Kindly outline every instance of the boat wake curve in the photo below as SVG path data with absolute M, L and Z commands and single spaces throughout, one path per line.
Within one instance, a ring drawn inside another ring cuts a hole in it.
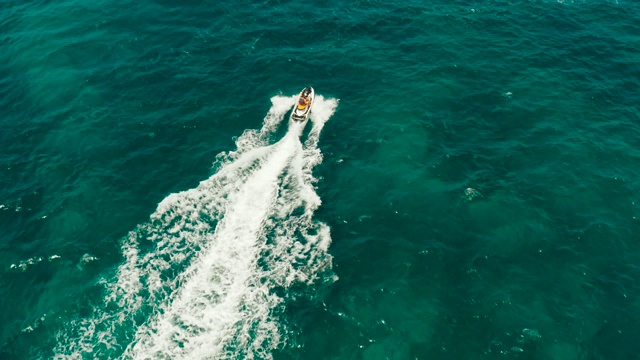
M 271 351 L 286 340 L 286 331 L 278 316 L 284 305 L 286 291 L 294 284 L 312 284 L 332 278 L 330 274 L 332 257 L 327 251 L 331 240 L 328 225 L 313 219 L 313 214 L 321 202 L 314 189 L 313 168 L 322 161 L 322 155 L 317 147 L 320 131 L 337 107 L 337 101 L 317 96 L 311 117 L 313 125 L 304 144 L 299 140 L 304 125 L 291 123 L 285 136 L 273 145 L 267 142 L 295 101 L 294 97 L 275 96 L 261 130 L 247 130 L 236 140 L 237 150 L 219 155 L 216 164 L 217 172 L 194 189 L 170 195 L 161 202 L 146 224 L 141 225 L 122 241 L 123 261 L 112 280 L 106 281 L 104 303 L 95 307 L 92 316 L 71 321 L 58 335 L 56 358 L 82 358 L 88 355 L 101 358 L 122 357 L 136 359 L 271 358 Z

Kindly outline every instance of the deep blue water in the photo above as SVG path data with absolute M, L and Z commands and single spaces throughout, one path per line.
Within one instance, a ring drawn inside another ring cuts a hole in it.
M 6 1 L 0 7 L 0 359 L 76 358 L 359 359 L 637 359 L 640 352 L 640 196 L 640 88 L 640 4 L 629 1 L 334 1 L 136 2 Z M 296 93 L 310 84 L 318 94 L 310 123 L 301 131 L 287 119 Z

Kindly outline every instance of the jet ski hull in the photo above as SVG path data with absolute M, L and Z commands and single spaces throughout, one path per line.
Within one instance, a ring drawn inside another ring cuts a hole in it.
M 293 121 L 302 123 L 307 121 L 309 117 L 315 96 L 314 88 L 308 87 L 301 91 L 296 99 L 296 103 L 292 111 L 290 119 Z M 303 108 L 300 107 L 300 100 L 305 98 L 305 97 L 309 99 L 309 103 Z

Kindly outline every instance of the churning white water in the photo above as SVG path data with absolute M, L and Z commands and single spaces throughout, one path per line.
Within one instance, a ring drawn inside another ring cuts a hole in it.
M 294 283 L 312 284 L 332 267 L 329 253 L 330 233 L 326 225 L 312 218 L 321 201 L 315 192 L 312 171 L 323 159 L 317 145 L 322 126 L 334 113 L 338 101 L 316 96 L 311 117 L 311 128 L 303 145 L 300 139 L 304 125 L 290 122 L 286 136 L 271 145 L 269 140 L 295 102 L 295 97 L 276 96 L 260 130 L 248 130 L 236 140 L 237 150 L 218 155 L 217 172 L 194 189 L 170 195 L 162 201 L 148 223 L 131 232 L 123 242 L 124 263 L 120 265 L 113 279 L 105 282 L 106 292 L 104 304 L 96 307 L 92 316 L 74 321 L 58 336 L 57 358 L 120 357 L 138 359 L 171 359 L 270 358 L 272 350 L 285 340 L 277 310 L 283 306 L 283 295 Z

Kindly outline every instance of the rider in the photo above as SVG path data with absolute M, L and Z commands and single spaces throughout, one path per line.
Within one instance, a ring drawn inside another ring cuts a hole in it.
M 309 97 L 303 94 L 299 99 L 298 105 L 298 109 L 302 110 L 304 109 L 309 105 L 310 101 Z

